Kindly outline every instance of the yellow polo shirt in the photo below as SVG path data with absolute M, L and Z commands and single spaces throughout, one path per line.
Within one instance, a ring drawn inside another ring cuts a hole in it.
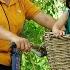
M 14 33 L 14 34 L 18 34 L 18 31 L 19 33 L 23 25 L 25 18 L 31 18 L 35 15 L 39 13 L 39 8 L 34 5 L 33 3 L 28 0 L 10 0 L 10 4 L 8 5 L 6 4 L 4 0 L 0 0 L 0 26 L 4 27 L 5 29 L 10 31 Z M 3 64 L 9 66 L 11 62 L 11 59 L 9 49 L 10 48 L 9 41 L 1 40 L 0 38 L 0 64 Z

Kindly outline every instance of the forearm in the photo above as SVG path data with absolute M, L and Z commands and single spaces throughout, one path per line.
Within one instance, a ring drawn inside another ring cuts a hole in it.
M 16 38 L 17 36 L 9 31 L 5 30 L 4 28 L 0 26 L 0 39 L 9 40 L 7 41 L 12 41 L 15 35 Z
M 34 20 L 41 25 L 50 29 L 52 29 L 53 26 L 56 21 L 54 18 L 47 14 L 45 14 L 41 12 L 38 13 L 38 14 L 33 17 L 33 21 Z
M 0 28 L 0 39 L 4 40 L 2 39 L 7 40 L 11 42 L 15 42 L 16 45 L 18 49 L 20 49 L 22 51 L 28 51 L 32 48 L 31 47 L 28 40 L 24 38 L 20 37 L 16 35 L 11 32 L 8 31 L 1 27 Z
M 68 18 L 68 14 L 66 12 L 64 13 L 63 13 L 61 17 L 56 21 L 53 27 L 55 29 L 57 29 L 61 30 L 65 25 Z

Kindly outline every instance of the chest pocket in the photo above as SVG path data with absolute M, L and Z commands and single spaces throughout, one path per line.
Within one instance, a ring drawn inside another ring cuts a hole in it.
M 16 3 L 8 7 L 4 5 L 3 6 L 4 9 L 8 19 L 8 23 L 10 27 L 10 31 L 14 33 L 18 33 L 21 29 L 23 25 L 25 18 L 25 13 L 21 11 L 19 4 L 20 3 Z M 5 22 L 5 24 L 6 24 L 6 23 Z

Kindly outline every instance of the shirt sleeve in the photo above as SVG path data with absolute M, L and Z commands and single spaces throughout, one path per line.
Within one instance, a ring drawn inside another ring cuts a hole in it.
M 40 8 L 35 5 L 29 0 L 24 0 L 24 2 L 25 14 L 26 18 L 31 19 L 29 18 L 34 18 L 32 17 L 40 12 Z

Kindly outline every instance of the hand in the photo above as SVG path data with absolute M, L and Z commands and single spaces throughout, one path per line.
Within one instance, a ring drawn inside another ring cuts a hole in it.
M 11 40 L 13 43 L 14 41 L 17 46 L 17 48 L 21 50 L 22 51 L 26 51 L 26 52 L 30 50 L 31 48 L 29 43 L 27 39 L 21 37 L 15 36 L 14 37 L 13 36 Z
M 65 35 L 65 32 L 61 30 L 54 28 L 52 30 L 53 34 L 57 37 Z

